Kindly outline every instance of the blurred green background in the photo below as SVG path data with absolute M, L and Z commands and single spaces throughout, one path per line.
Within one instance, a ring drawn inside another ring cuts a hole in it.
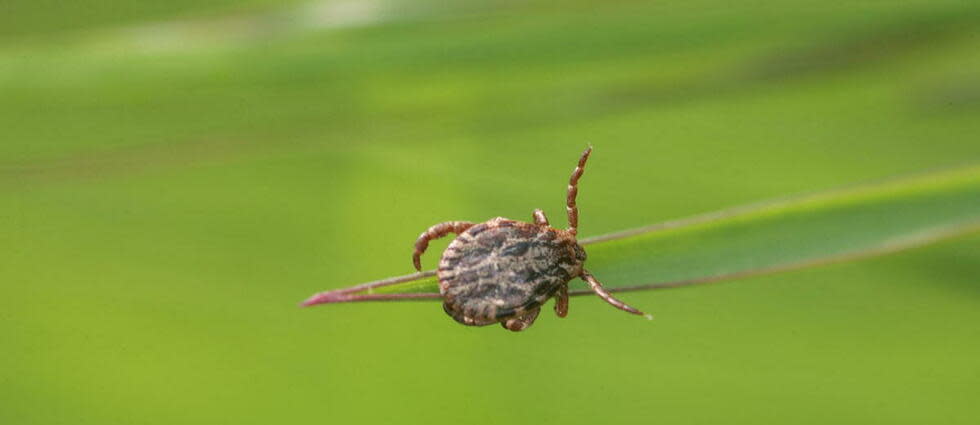
M 529 219 L 532 208 L 543 207 L 562 226 L 565 181 L 579 152 L 590 142 L 596 149 L 581 186 L 582 235 L 590 236 L 760 200 L 980 160 L 980 3 L 973 1 L 536 2 L 334 1 L 5 1 L 0 10 L 0 424 L 537 423 L 805 423 L 976 424 L 980 418 L 980 237 L 968 237 L 883 258 L 688 289 L 624 294 L 624 300 L 658 316 L 656 321 L 635 320 L 590 297 L 573 299 L 567 320 L 546 314 L 526 333 L 458 326 L 434 303 L 353 304 L 299 309 L 297 303 L 314 292 L 411 272 L 411 243 L 423 228 L 442 220 Z M 431 268 L 446 241 L 439 242 L 422 261 Z

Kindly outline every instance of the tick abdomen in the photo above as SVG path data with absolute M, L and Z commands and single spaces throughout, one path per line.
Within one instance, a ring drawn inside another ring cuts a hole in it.
M 569 232 L 542 225 L 515 221 L 499 217 L 490 221 L 472 226 L 452 241 L 441 258 L 438 271 L 440 291 L 444 297 L 444 309 L 456 320 L 467 325 L 489 325 L 538 307 L 554 295 L 561 286 L 581 273 L 586 254 Z
M 444 310 L 457 321 L 466 325 L 481 326 L 499 322 L 504 328 L 515 332 L 524 330 L 536 320 L 542 304 L 549 298 L 555 297 L 554 311 L 559 318 L 568 314 L 568 282 L 575 276 L 585 280 L 596 294 L 614 307 L 633 314 L 644 315 L 641 311 L 627 305 L 610 294 L 593 275 L 582 267 L 587 255 L 576 239 L 578 224 L 577 185 L 592 150 L 591 146 L 583 152 L 569 179 L 566 201 L 566 206 L 569 228 L 565 230 L 552 228 L 542 209 L 535 209 L 532 214 L 534 223 L 519 222 L 500 217 L 478 224 L 467 221 L 447 221 L 431 226 L 416 239 L 412 259 L 415 270 L 422 272 L 421 256 L 427 249 L 430 241 L 453 233 L 457 235 L 442 255 L 437 273 L 444 302 Z

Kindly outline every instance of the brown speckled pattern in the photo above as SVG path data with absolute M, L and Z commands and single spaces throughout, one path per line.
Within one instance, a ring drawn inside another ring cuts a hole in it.
M 532 325 L 540 312 L 541 305 L 551 297 L 555 298 L 555 314 L 564 318 L 568 313 L 568 282 L 575 277 L 583 278 L 598 296 L 614 307 L 633 314 L 644 315 L 640 311 L 627 305 L 610 294 L 592 274 L 582 267 L 587 255 L 576 239 L 579 212 L 576 202 L 579 178 L 592 151 L 591 147 L 583 152 L 569 179 L 566 201 L 569 228 L 565 230 L 551 228 L 543 210 L 535 209 L 532 215 L 534 223 L 521 222 L 499 217 L 480 224 L 464 221 L 448 221 L 431 226 L 416 239 L 412 265 L 421 272 L 421 256 L 427 249 L 430 241 L 454 233 L 458 235 L 449 245 L 442 255 L 437 273 L 445 311 L 459 323 L 472 326 L 482 326 L 498 323 L 510 331 L 521 331 Z
M 490 221 L 472 226 L 451 242 L 441 258 L 437 272 L 446 312 L 460 323 L 479 326 L 493 324 L 536 309 L 555 294 L 561 286 L 582 273 L 582 265 L 586 257 L 585 252 L 568 232 L 542 225 L 520 222 L 498 217 Z

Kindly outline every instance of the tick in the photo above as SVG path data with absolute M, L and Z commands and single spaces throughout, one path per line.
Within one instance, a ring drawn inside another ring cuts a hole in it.
M 568 282 L 575 278 L 582 278 L 598 296 L 614 307 L 633 314 L 644 315 L 641 311 L 629 306 L 611 295 L 592 274 L 585 269 L 586 252 L 577 240 L 578 212 L 576 201 L 579 180 L 592 151 L 591 146 L 582 153 L 568 183 L 566 205 L 569 228 L 565 230 L 553 228 L 541 208 L 533 211 L 533 223 L 524 222 L 498 217 L 479 224 L 465 221 L 450 221 L 434 225 L 421 234 L 415 242 L 413 260 L 416 270 L 422 271 L 420 257 L 426 250 L 430 241 L 453 233 L 457 235 L 442 254 L 437 273 L 444 310 L 459 323 L 470 326 L 483 326 L 499 323 L 508 330 L 521 331 L 533 324 L 543 304 L 550 298 L 555 298 L 554 311 L 560 318 L 568 314 Z

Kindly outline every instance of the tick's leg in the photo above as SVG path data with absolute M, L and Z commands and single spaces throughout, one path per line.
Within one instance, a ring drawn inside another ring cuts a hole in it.
M 508 319 L 500 324 L 504 327 L 504 328 L 515 332 L 521 331 L 532 325 L 540 311 L 540 307 L 537 307 L 532 310 L 530 310 L 518 316 Z
M 436 239 L 440 238 L 450 233 L 460 234 L 473 225 L 474 223 L 462 221 L 451 221 L 434 225 L 429 228 L 419 236 L 414 245 L 413 262 L 415 269 L 421 272 L 421 265 L 420 258 L 427 248 L 430 241 Z
M 584 171 L 585 165 L 592 151 L 591 146 L 582 153 L 582 154 L 569 180 L 567 191 L 566 207 L 567 211 L 569 227 L 568 231 L 574 235 L 577 233 L 578 221 L 578 209 L 576 203 L 578 181 Z
M 568 285 L 567 283 L 560 286 L 558 291 L 555 296 L 555 303 L 554 308 L 556 315 L 563 318 L 567 316 L 568 312 Z
M 602 287 L 601 283 L 596 280 L 596 278 L 587 271 L 583 269 L 581 276 L 582 279 L 586 281 L 597 295 L 608 303 L 621 310 L 638 315 L 642 315 L 652 320 L 652 316 L 646 314 L 628 305 L 612 296 L 611 294 Z
M 542 209 L 535 209 L 533 213 L 533 218 L 535 223 L 539 225 L 548 226 L 549 222 Z

